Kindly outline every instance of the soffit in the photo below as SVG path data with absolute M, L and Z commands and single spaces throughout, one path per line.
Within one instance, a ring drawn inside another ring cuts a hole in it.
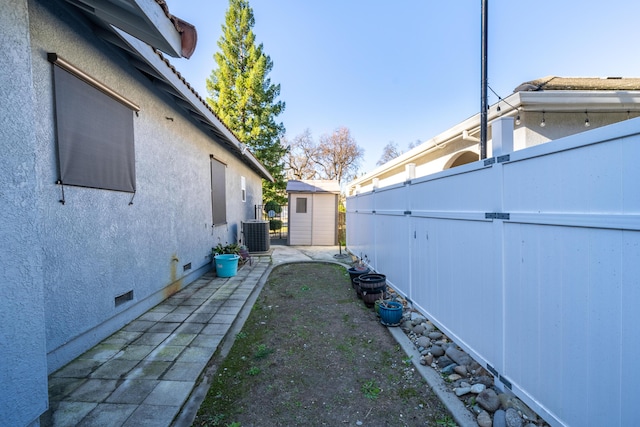
M 194 26 L 170 14 L 165 2 L 161 0 L 65 0 L 69 3 L 79 8 L 95 22 L 99 23 L 104 27 L 113 26 L 141 40 L 173 57 L 189 57 L 194 51 L 197 38 Z
M 270 181 L 275 180 L 265 167 L 219 118 L 208 104 L 159 50 L 154 48 L 121 30 L 112 27 L 112 32 L 98 33 L 101 37 L 126 53 L 129 58 L 130 63 L 146 76 L 156 87 L 170 96 L 175 102 L 178 107 L 195 120 L 214 141 L 226 148 L 229 152 L 248 166 L 261 177 Z

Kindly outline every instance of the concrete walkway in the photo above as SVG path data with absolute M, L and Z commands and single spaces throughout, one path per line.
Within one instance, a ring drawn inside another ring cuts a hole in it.
M 192 394 L 211 357 L 233 331 L 232 327 L 243 322 L 261 287 L 274 265 L 299 261 L 336 261 L 349 264 L 351 257 L 339 256 L 339 247 L 306 247 L 272 246 L 268 254 L 254 255 L 251 264 L 245 264 L 233 278 L 217 278 L 214 273 L 207 274 L 144 314 L 49 377 L 49 410 L 41 418 L 41 426 L 170 426 L 178 415 L 177 424 L 188 422 L 195 408 L 186 417 L 180 413 L 184 405 L 190 401 L 194 407 Z

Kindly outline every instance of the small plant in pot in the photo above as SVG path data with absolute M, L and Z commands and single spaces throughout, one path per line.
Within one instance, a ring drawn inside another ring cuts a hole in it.
M 398 326 L 400 323 L 403 315 L 403 311 L 404 307 L 402 303 L 394 300 L 382 300 L 381 298 L 377 304 L 377 308 L 379 313 L 381 323 L 386 326 Z
M 222 245 L 220 242 L 216 247 L 212 248 L 212 259 L 215 255 L 228 254 L 232 254 L 239 255 L 241 250 L 241 246 L 235 243 L 231 244 Z
M 347 270 L 350 276 L 350 278 L 352 282 L 352 286 L 356 289 L 356 284 L 354 279 L 362 275 L 370 272 L 369 268 L 365 265 L 361 258 L 358 262 Z
M 241 246 L 237 244 L 231 244 L 223 245 L 219 243 L 216 247 L 212 248 L 212 252 L 211 256 L 215 269 L 217 277 L 231 277 L 236 275 L 237 271 L 238 263 L 240 259 L 240 255 Z

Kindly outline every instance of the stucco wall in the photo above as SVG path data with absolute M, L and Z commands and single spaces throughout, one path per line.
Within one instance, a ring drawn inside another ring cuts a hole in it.
M 41 271 L 42 257 L 38 218 L 36 208 L 36 140 L 33 125 L 35 117 L 32 107 L 34 95 L 31 85 L 31 68 L 28 23 L 28 10 L 26 0 L 9 0 L 3 2 L 0 18 L 0 44 L 4 52 L 0 57 L 0 102 L 2 106 L 0 117 L 0 214 L 0 257 L 2 264 L 0 271 L 0 369 L 0 425 L 21 426 L 33 423 L 47 409 L 47 389 L 43 286 Z
M 540 124 L 542 120 L 542 112 L 521 112 L 521 124 L 515 126 L 514 135 L 514 149 L 517 150 L 541 144 L 570 135 L 581 133 L 595 128 L 626 120 L 630 117 L 626 113 L 618 112 L 610 112 L 604 113 L 596 112 L 592 112 L 588 114 L 590 126 L 586 128 L 584 124 L 586 116 L 585 113 L 565 112 L 561 112 L 545 113 L 545 126 L 541 128 Z
M 209 251 L 215 244 L 236 241 L 242 219 L 253 219 L 253 204 L 261 201 L 261 179 L 230 153 L 214 142 L 162 92 L 124 59 L 118 51 L 95 37 L 82 16 L 67 4 L 45 5 L 33 1 L 31 19 L 34 83 L 37 92 L 38 180 L 37 207 L 41 217 L 44 254 L 43 267 L 46 305 L 46 331 L 49 373 L 58 368 L 209 269 Z M 130 206 L 131 194 L 102 190 L 73 187 L 64 187 L 65 205 L 61 204 L 62 188 L 55 184 L 57 174 L 51 65 L 46 59 L 47 52 L 53 52 L 140 106 L 141 110 L 134 118 L 135 157 L 137 192 Z M 211 153 L 227 164 L 227 225 L 212 227 L 210 161 Z M 114 298 L 132 289 L 135 299 L 116 308 Z M 240 176 L 246 176 L 248 201 L 241 202 Z M 190 263 L 192 268 L 184 272 L 183 266 Z

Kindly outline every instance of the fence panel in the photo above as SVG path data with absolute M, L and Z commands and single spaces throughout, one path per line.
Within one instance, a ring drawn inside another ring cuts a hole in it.
M 491 222 L 472 221 L 455 219 L 429 218 L 414 218 L 412 222 L 415 235 L 412 248 L 411 277 L 411 299 L 416 307 L 459 345 L 479 361 L 495 363 L 499 360 L 502 337 L 501 332 L 501 286 L 495 270 L 491 268 L 493 255 L 492 250 L 494 228 Z
M 637 322 L 637 315 L 623 309 L 623 302 L 637 296 L 639 239 L 637 215 L 640 211 L 637 167 L 626 159 L 640 157 L 638 138 L 622 137 L 604 142 L 580 138 L 566 138 L 563 151 L 517 159 L 504 165 L 505 209 L 511 213 L 511 220 L 505 224 L 505 317 L 510 320 L 505 325 L 505 363 L 503 371 L 515 387 L 537 400 L 562 423 L 574 425 L 629 425 L 628 413 L 624 411 L 584 411 L 584 407 L 619 407 L 630 391 L 626 380 L 633 357 L 627 350 L 638 346 L 638 334 L 623 336 L 625 325 Z M 600 337 L 605 336 L 609 345 L 621 350 L 612 359 L 607 356 L 607 368 L 603 369 Z
M 640 119 L 635 119 L 512 153 L 506 158 L 471 164 L 392 187 L 347 198 L 347 247 L 356 255 L 365 254 L 372 268 L 387 275 L 390 283 L 467 352 L 496 374 L 496 385 L 510 389 L 553 425 L 634 425 L 636 417 L 632 399 L 640 372 L 636 359 L 640 351 L 640 334 L 635 326 L 640 320 L 640 193 L 636 188 L 640 178 Z

